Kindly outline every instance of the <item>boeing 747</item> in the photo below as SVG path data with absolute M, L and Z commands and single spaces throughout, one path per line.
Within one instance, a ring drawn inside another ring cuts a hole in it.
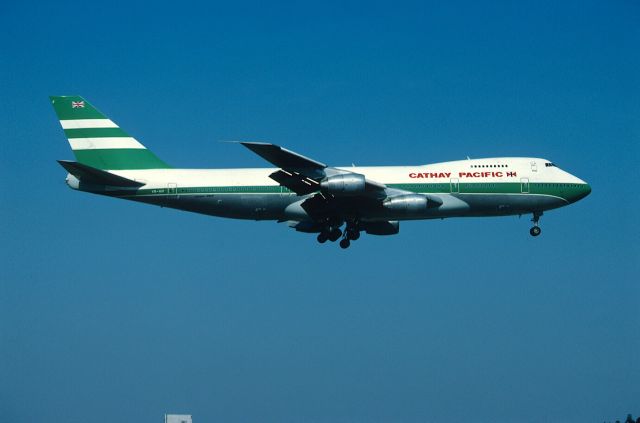
M 317 242 L 338 241 L 341 248 L 347 248 L 364 233 L 375 235 L 391 235 L 399 233 L 399 221 L 459 217 L 505 216 L 531 214 L 533 225 L 529 231 L 533 237 L 540 235 L 539 219 L 544 212 L 571 204 L 587 196 L 591 191 L 589 184 L 545 159 L 524 157 L 504 157 L 463 160 L 413 166 L 333 167 L 271 143 L 245 142 L 239 143 L 272 164 L 276 168 L 214 169 L 176 169 L 162 160 L 81 97 L 77 96 L 51 96 L 51 102 L 75 156 L 75 161 L 59 160 L 68 173 L 66 180 L 68 186 L 76 190 L 220 217 L 285 222 L 297 231 L 317 234 Z

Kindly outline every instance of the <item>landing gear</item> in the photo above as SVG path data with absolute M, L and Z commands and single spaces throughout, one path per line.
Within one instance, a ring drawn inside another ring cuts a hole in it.
M 540 235 L 541 233 L 541 229 L 538 225 L 539 219 L 542 216 L 543 212 L 534 212 L 533 215 L 532 221 L 534 225 L 530 230 L 530 235 L 536 237 Z
M 349 240 L 350 240 L 354 241 L 359 239 L 360 237 L 360 232 L 359 225 L 357 220 L 348 220 L 346 226 L 345 233 L 345 237 Z
M 345 222 L 334 219 L 325 221 L 325 227 L 317 236 L 317 241 L 320 243 L 324 243 L 327 241 L 335 242 L 342 237 L 339 243 L 340 247 L 344 249 L 348 248 L 352 241 L 358 240 L 360 237 L 360 230 L 357 221 L 351 220 L 347 221 L 344 231 L 339 228 Z
M 354 241 L 359 239 L 360 237 L 360 231 L 356 229 L 347 229 L 346 234 L 347 239 L 352 240 Z
M 352 240 L 354 241 L 360 238 L 360 231 L 358 230 L 356 225 L 352 223 L 348 223 L 347 228 L 345 229 L 343 238 L 340 242 L 340 247 L 344 249 L 349 247 Z
M 339 227 L 328 227 L 320 232 L 317 237 L 317 241 L 320 243 L 324 243 L 328 240 L 334 242 L 338 240 L 343 234 Z
M 342 235 L 342 231 L 337 227 L 335 227 L 330 230 L 329 235 L 328 237 L 330 241 L 334 242 L 338 240 Z

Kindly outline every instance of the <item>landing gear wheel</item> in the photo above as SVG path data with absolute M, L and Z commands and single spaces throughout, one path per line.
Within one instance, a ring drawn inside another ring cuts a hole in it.
M 342 231 L 338 228 L 335 228 L 331 230 L 329 234 L 328 239 L 333 242 L 337 241 L 342 235 Z
M 328 239 L 328 237 L 326 233 L 325 232 L 321 232 L 317 237 L 317 241 L 320 243 L 325 243 Z
M 537 237 L 541 234 L 541 230 L 538 224 L 540 217 L 544 214 L 542 213 L 544 212 L 541 211 L 537 212 L 533 212 L 533 216 L 532 221 L 534 226 L 530 229 L 530 232 L 531 236 Z
M 340 242 L 339 244 L 342 249 L 345 249 L 349 247 L 350 246 L 350 242 L 348 238 L 343 238 Z
M 348 230 L 346 234 L 348 239 L 354 241 L 359 239 L 360 237 L 360 232 L 357 230 Z

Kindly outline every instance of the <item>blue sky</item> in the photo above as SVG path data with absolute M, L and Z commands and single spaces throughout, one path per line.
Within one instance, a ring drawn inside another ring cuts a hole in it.
M 594 2 L 460 2 L 391 4 L 386 2 L 179 3 L 17 3 L 1 5 L 0 177 L 0 415 L 10 422 L 111 422 L 125 417 L 140 422 L 159 422 L 165 412 L 192 413 L 196 422 L 450 422 L 465 419 L 483 422 L 575 422 L 612 420 L 640 414 L 639 226 L 637 217 L 640 116 L 640 6 L 634 1 Z M 93 196 L 69 190 L 56 160 L 73 158 L 46 96 L 81 94 L 165 160 L 178 167 L 260 167 L 265 163 L 242 147 L 217 142 L 232 139 L 271 141 L 332 165 L 418 164 L 482 156 L 542 156 L 592 184 L 593 194 L 573 206 L 544 214 L 542 237 L 530 238 L 528 217 L 468 219 L 403 223 L 398 237 L 364 237 L 346 252 L 274 223 L 225 220 Z

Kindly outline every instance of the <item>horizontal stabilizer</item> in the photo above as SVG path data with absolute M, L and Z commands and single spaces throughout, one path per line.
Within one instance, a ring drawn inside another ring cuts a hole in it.
M 78 178 L 81 182 L 98 185 L 107 185 L 111 186 L 136 188 L 145 185 L 144 183 L 125 178 L 106 171 L 94 168 L 93 167 L 76 162 L 63 160 L 58 160 L 61 166 L 65 168 L 68 172 Z

